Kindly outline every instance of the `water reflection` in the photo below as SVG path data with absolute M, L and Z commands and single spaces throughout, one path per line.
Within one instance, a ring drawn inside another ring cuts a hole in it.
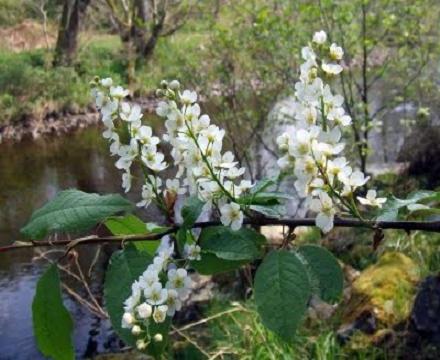
M 114 167 L 114 159 L 110 158 L 106 142 L 100 135 L 100 129 L 90 128 L 76 133 L 57 138 L 49 138 L 15 144 L 1 144 L 0 149 L 0 245 L 8 244 L 20 237 L 19 229 L 27 222 L 33 211 L 55 195 L 58 191 L 69 188 L 76 188 L 87 192 L 108 193 L 120 192 L 120 175 Z M 31 305 L 37 279 L 46 262 L 32 262 L 33 257 L 38 253 L 30 250 L 0 254 L 0 339 L 1 359 L 38 359 L 42 358 L 35 346 L 32 330 Z M 79 358 L 116 349 L 120 346 L 119 342 L 111 333 L 110 324 L 95 317 L 66 296 L 65 301 L 75 321 L 75 347 Z M 97 267 L 99 271 L 94 274 L 92 286 L 98 290 L 102 283 L 102 275 L 106 256 Z M 93 256 L 93 249 L 82 249 L 81 262 L 88 263 Z M 136 194 L 127 196 L 136 202 Z M 72 283 L 73 288 L 78 285 Z
M 0 274 L 0 348 L 2 353 L 1 359 L 44 359 L 38 352 L 35 345 L 32 332 L 29 327 L 31 324 L 31 307 L 32 299 L 35 287 L 35 281 L 40 271 L 32 266 L 20 266 L 22 264 L 10 266 L 9 273 L 2 272 Z

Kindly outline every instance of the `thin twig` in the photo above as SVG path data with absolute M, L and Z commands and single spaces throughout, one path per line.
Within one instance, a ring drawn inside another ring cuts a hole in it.
M 202 348 L 196 341 L 192 339 L 187 335 L 180 330 L 174 327 L 172 327 L 173 329 L 173 333 L 175 333 L 182 337 L 187 341 L 193 345 L 196 349 L 209 359 L 211 358 L 211 355 Z
M 76 253 L 74 258 L 75 264 L 77 268 L 77 270 L 81 279 L 81 282 L 86 291 L 89 296 L 90 299 L 94 305 L 98 310 L 104 314 L 105 314 L 105 312 L 92 292 L 88 283 L 86 279 L 79 263 L 77 254 Z
M 62 265 L 58 262 L 53 262 L 48 256 L 49 253 L 56 252 L 53 250 L 41 253 L 35 260 L 44 259 L 52 263 L 56 263 L 57 267 L 62 271 L 83 285 L 87 292 L 91 300 L 91 302 L 85 299 L 64 283 L 62 281 L 62 285 L 71 296 L 93 313 L 104 319 L 109 317 L 104 309 L 102 308 L 93 294 L 86 280 L 82 271 L 79 263 L 77 254 L 75 254 L 75 264 L 77 268 L 79 275 L 71 270 L 66 266 Z
M 99 257 L 101 253 L 102 246 L 100 245 L 96 251 L 94 257 L 88 270 L 88 277 L 91 277 L 94 266 L 96 265 L 99 259 Z
M 229 350 L 231 349 L 225 348 L 227 349 L 221 349 L 210 357 L 209 360 L 213 360 L 218 358 L 218 357 L 223 355 L 226 354 L 236 354 L 236 352 Z
M 211 316 L 207 317 L 195 322 L 186 325 L 178 329 L 175 328 L 170 334 L 171 335 L 178 332 L 177 331 L 177 330 L 181 332 L 184 331 L 189 330 L 189 329 L 206 323 L 217 318 L 236 312 L 243 311 L 247 311 L 246 309 L 241 306 L 236 306 L 232 308 L 225 311 L 220 312 Z
M 101 318 L 105 319 L 109 317 L 104 313 L 103 313 L 92 304 L 88 301 L 83 299 L 80 295 L 73 290 L 64 283 L 62 281 L 61 285 L 66 292 L 82 305 L 84 306 L 91 312 L 100 318 Z
M 56 264 L 59 270 L 63 271 L 65 273 L 79 282 L 81 282 L 81 278 L 67 267 L 68 266 L 61 265 L 58 261 Z M 36 260 L 43 259 L 49 262 L 54 264 L 55 262 L 47 256 L 50 253 L 54 251 L 48 251 L 42 253 L 36 258 L 34 258 L 34 262 Z

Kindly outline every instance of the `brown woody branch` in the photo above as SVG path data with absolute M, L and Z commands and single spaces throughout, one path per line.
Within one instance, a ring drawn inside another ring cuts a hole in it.
M 167 235 L 174 233 L 179 230 L 180 225 L 175 225 L 162 232 L 151 234 L 140 234 L 120 236 L 102 236 L 92 235 L 72 240 L 59 240 L 55 241 L 47 240 L 16 241 L 9 245 L 0 247 L 0 253 L 21 249 L 40 247 L 65 246 L 68 251 L 73 248 L 80 245 L 91 245 L 105 243 L 110 243 L 123 244 L 124 242 L 143 241 L 151 241 L 158 240 Z M 334 221 L 334 227 L 360 227 L 374 229 L 393 229 L 409 231 L 418 230 L 432 232 L 440 232 L 440 221 L 427 222 L 425 221 L 361 221 L 356 219 L 342 218 L 336 218 Z M 243 224 L 258 226 L 287 226 L 293 228 L 300 226 L 315 226 L 315 218 L 289 219 L 278 219 L 261 217 L 257 219 L 246 219 Z M 203 228 L 221 225 L 220 221 L 207 221 L 193 224 L 193 228 Z

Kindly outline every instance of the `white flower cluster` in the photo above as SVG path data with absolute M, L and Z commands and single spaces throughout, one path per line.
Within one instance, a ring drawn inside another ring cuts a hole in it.
M 157 173 L 165 169 L 167 165 L 164 161 L 164 154 L 158 151 L 157 146 L 161 140 L 153 135 L 152 128 L 142 124 L 142 114 L 140 106 L 136 104 L 132 105 L 124 100 L 128 95 L 128 91 L 120 86 L 114 86 L 111 78 L 96 79 L 93 84 L 92 94 L 95 99 L 96 105 L 100 112 L 106 129 L 102 135 L 110 141 L 110 151 L 112 155 L 119 157 L 115 164 L 117 168 L 123 170 L 122 181 L 122 186 L 126 192 L 130 191 L 132 183 L 131 167 L 133 163 L 139 162 L 147 172 L 142 191 L 142 200 L 137 206 L 148 206 L 152 200 L 157 199 L 161 191 L 162 183 L 161 179 L 157 177 Z M 168 192 L 182 192 L 178 182 L 170 180 L 166 184 Z M 122 142 L 123 137 L 126 141 Z
M 187 90 L 180 91 L 180 84 L 175 80 L 169 83 L 162 81 L 162 89 L 158 89 L 158 94 L 164 97 L 165 101 L 159 103 L 156 111 L 159 116 L 166 119 L 165 124 L 167 132 L 163 139 L 170 143 L 172 147 L 171 153 L 174 164 L 178 169 L 176 178 L 184 177 L 183 183 L 188 185 L 190 195 L 195 194 L 209 206 L 213 205 L 220 209 L 222 223 L 236 231 L 242 226 L 243 218 L 243 212 L 236 200 L 242 193 L 247 191 L 253 186 L 249 180 L 239 180 L 245 171 L 234 159 L 234 155 L 229 151 L 222 153 L 223 141 L 225 131 L 217 126 L 210 123 L 209 115 L 203 114 L 197 101 L 198 96 L 196 92 Z
M 300 79 L 295 85 L 294 117 L 296 121 L 295 129 L 284 133 L 277 138 L 277 144 L 283 156 L 278 160 L 278 164 L 283 171 L 293 170 L 296 177 L 295 187 L 300 197 L 306 198 L 309 209 L 317 213 L 316 224 L 322 231 L 327 232 L 333 228 L 334 216 L 338 209 L 350 212 L 353 216 L 360 217 L 355 203 L 353 194 L 356 189 L 365 185 L 369 178 L 358 170 L 353 170 L 346 158 L 341 155 L 345 145 L 341 141 L 342 134 L 341 129 L 351 124 L 352 119 L 345 112 L 343 105 L 343 97 L 338 94 L 333 94 L 329 85 L 325 83 L 321 77 L 331 80 L 343 70 L 342 66 L 337 62 L 343 58 L 343 49 L 335 44 L 327 45 L 327 35 L 323 30 L 314 34 L 312 43 L 302 49 L 301 54 L 304 61 L 300 68 Z M 369 192 L 366 201 L 359 199 L 365 205 L 380 206 L 385 200 L 375 198 L 376 192 Z
M 176 311 L 180 310 L 182 306 L 182 302 L 189 296 L 192 282 L 185 268 L 177 268 L 172 261 L 173 249 L 172 246 L 162 250 L 154 257 L 153 261 L 139 278 L 139 279 L 132 284 L 132 294 L 124 301 L 124 313 L 122 319 L 122 327 L 131 330 L 132 334 L 139 338 L 136 344 L 138 349 L 142 350 L 146 348 L 150 341 L 162 341 L 162 334 L 150 334 L 148 325 L 152 321 L 156 323 L 161 323 L 165 321 L 167 316 L 172 318 Z M 191 250 L 194 256 L 199 256 L 193 247 Z
M 171 155 L 177 170 L 176 178 L 166 180 L 164 190 L 162 179 L 158 177 L 158 173 L 167 167 L 163 154 L 156 149 L 161 140 L 154 136 L 151 127 L 141 124 L 142 114 L 139 105 L 131 105 L 123 99 L 128 95 L 128 91 L 119 86 L 114 86 L 110 78 L 105 79 L 94 79 L 92 93 L 106 129 L 103 136 L 111 141 L 110 152 L 120 158 L 116 162 L 116 167 L 123 170 L 122 185 L 126 192 L 130 190 L 133 177 L 130 170 L 133 163 L 138 162 L 144 170 L 145 180 L 142 190 L 142 199 L 137 206 L 146 207 L 154 200 L 162 209 L 168 210 L 166 200 L 169 194 L 173 196 L 185 194 L 188 187 L 190 195 L 196 195 L 207 204 L 207 209 L 213 205 L 220 211 L 222 223 L 236 230 L 241 228 L 243 221 L 243 211 L 236 199 L 253 186 L 249 180 L 239 180 L 245 171 L 235 160 L 231 151 L 222 153 L 224 130 L 210 123 L 209 115 L 201 115 L 201 110 L 197 100 L 198 96 L 196 92 L 188 90 L 180 91 L 179 81 L 162 82 L 162 88 L 157 92 L 166 99 L 158 104 L 156 111 L 159 116 L 165 118 L 166 135 L 162 138 L 172 146 Z

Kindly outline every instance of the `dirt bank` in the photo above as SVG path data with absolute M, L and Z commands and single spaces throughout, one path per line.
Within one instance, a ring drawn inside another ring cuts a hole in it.
M 2 127 L 0 127 L 0 135 L 3 141 L 7 141 L 18 142 L 26 138 L 36 139 L 45 135 L 55 135 L 64 134 L 77 129 L 86 127 L 95 124 L 99 122 L 99 116 L 96 110 L 92 108 L 89 108 L 75 113 L 65 111 L 49 113 L 40 118 L 33 116 L 27 116 L 20 120 Z
M 19 142 L 24 139 L 36 139 L 42 136 L 53 135 L 58 135 L 65 134 L 83 128 L 100 123 L 100 119 L 99 114 L 94 106 L 91 105 L 84 109 L 74 110 L 51 111 L 46 113 L 41 116 L 29 115 L 24 117 L 18 121 L 4 126 L 0 126 L 0 141 L 6 141 Z M 133 101 L 137 103 L 143 108 L 144 113 L 153 113 L 157 103 L 157 99 L 153 98 L 138 98 Z

